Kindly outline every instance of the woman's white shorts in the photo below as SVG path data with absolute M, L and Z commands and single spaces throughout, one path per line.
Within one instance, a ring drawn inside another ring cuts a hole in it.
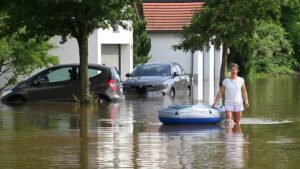
M 225 109 L 226 111 L 237 112 L 242 112 L 244 110 L 244 106 L 242 105 L 225 105 Z

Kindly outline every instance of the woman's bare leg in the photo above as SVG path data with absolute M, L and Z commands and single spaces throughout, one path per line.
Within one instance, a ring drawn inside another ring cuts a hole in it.
M 227 110 L 226 113 L 226 119 L 227 121 L 232 120 L 232 112 Z
M 227 128 L 232 128 L 234 123 L 233 124 L 232 117 L 232 112 L 227 110 L 226 113 L 226 124 Z
M 234 122 L 237 124 L 240 124 L 240 121 L 242 116 L 242 112 L 234 112 L 233 115 Z

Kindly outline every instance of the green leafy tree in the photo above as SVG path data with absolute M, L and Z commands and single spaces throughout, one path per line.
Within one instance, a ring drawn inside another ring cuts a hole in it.
M 146 63 L 151 57 L 148 55 L 151 48 L 151 41 L 146 30 L 146 22 L 143 17 L 140 19 L 136 18 L 136 19 L 133 23 L 133 56 L 134 66 L 135 66 L 141 63 Z
M 80 103 L 88 103 L 90 100 L 89 88 L 90 84 L 88 77 L 88 38 L 94 31 L 94 30 L 99 28 L 106 29 L 116 24 L 120 25 L 127 29 L 128 25 L 128 21 L 132 18 L 133 11 L 130 5 L 132 4 L 133 0 L 55 0 L 32 0 L 29 2 L 25 0 L 8 0 L 2 3 L 9 16 L 5 21 L 8 29 L 4 33 L 14 32 L 18 29 L 22 28 L 26 28 L 26 37 L 36 37 L 40 39 L 47 40 L 52 37 L 58 35 L 62 36 L 62 43 L 67 41 L 68 38 L 75 38 L 78 42 L 80 61 L 81 87 Z
M 297 60 L 297 64 L 296 62 L 294 66 L 299 72 L 300 68 L 300 22 L 300 0 L 289 0 L 289 1 L 282 9 L 282 15 L 280 19 L 281 22 L 287 33 L 287 38 L 290 40 L 293 47 L 294 52 L 294 56 Z
M 151 41 L 148 35 L 146 28 L 146 23 L 143 12 L 142 2 L 143 1 L 139 0 L 138 1 L 135 5 L 136 14 L 133 21 L 133 58 L 134 66 L 135 66 L 141 63 L 145 63 L 152 57 L 148 56 L 148 55 L 151 48 Z
M 23 41 L 16 33 L 12 36 L 6 37 L 0 39 L 0 75 L 1 81 L 0 88 L 0 92 L 4 90 L 8 86 L 14 85 L 19 77 L 26 76 L 30 75 L 35 69 L 49 66 L 51 64 L 57 64 L 59 59 L 55 56 L 48 54 L 49 50 L 53 49 L 55 46 L 46 42 L 42 42 L 34 40 L 36 39 L 31 39 L 27 41 Z
M 28 40 L 24 40 L 20 34 L 24 33 L 23 28 L 11 35 L 5 35 L 0 38 L 0 80 L 1 78 L 0 87 L 0 93 L 8 87 L 17 83 L 18 78 L 30 75 L 35 69 L 46 67 L 52 64 L 57 64 L 59 59 L 55 56 L 49 54 L 49 50 L 50 50 L 56 47 L 52 44 L 48 43 L 48 41 L 37 41 L 36 39 L 32 38 Z M 0 33 L 6 26 L 3 20 L 8 17 L 2 9 L 0 9 Z
M 239 0 L 234 1 L 228 0 L 215 0 L 211 1 L 208 1 L 200 11 L 200 12 L 193 17 L 192 24 L 189 26 L 184 28 L 182 33 L 183 39 L 181 44 L 175 46 L 176 49 L 181 49 L 187 51 L 203 50 L 205 46 L 209 48 L 209 43 L 211 43 L 218 47 L 222 45 L 223 49 L 221 71 L 220 76 L 220 82 L 224 79 L 227 65 L 227 50 L 233 46 L 237 48 L 249 41 L 252 37 L 255 30 L 255 25 L 257 21 L 267 19 L 278 16 L 281 6 L 286 2 L 281 0 L 247 0 L 249 1 Z
M 272 74 L 285 74 L 290 72 L 295 61 L 292 54 L 293 51 L 292 46 L 288 40 L 287 40 L 284 28 L 280 25 L 276 24 L 272 21 L 264 21 L 257 23 L 255 30 L 254 35 L 252 39 L 248 44 L 249 51 L 250 51 L 249 55 L 250 59 L 248 63 L 249 65 L 249 74 L 252 75 L 263 73 Z

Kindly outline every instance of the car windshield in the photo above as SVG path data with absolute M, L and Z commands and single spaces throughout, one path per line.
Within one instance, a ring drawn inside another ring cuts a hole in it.
M 140 65 L 136 67 L 131 76 L 163 76 L 170 76 L 171 74 L 171 70 L 170 65 L 162 64 L 149 64 L 145 65 Z

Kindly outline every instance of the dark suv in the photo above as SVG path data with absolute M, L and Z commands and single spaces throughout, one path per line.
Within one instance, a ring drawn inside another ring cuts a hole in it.
M 67 64 L 63 65 L 59 65 L 48 68 L 44 70 L 30 78 L 18 84 L 10 90 L 3 93 L 2 100 L 5 103 L 13 102 L 14 103 L 30 101 L 50 100 L 55 101 L 70 101 L 75 99 L 76 97 L 79 98 L 80 94 L 80 77 L 79 64 Z M 121 99 L 123 96 L 122 84 L 121 79 L 116 69 L 111 67 L 106 66 L 97 64 L 88 64 L 88 75 L 90 82 L 90 92 L 102 98 L 109 100 Z

